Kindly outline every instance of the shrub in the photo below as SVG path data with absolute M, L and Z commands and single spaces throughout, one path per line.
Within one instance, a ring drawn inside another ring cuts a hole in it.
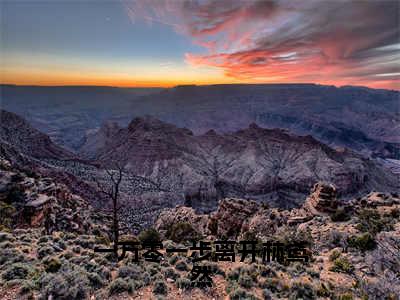
M 138 237 L 139 241 L 142 243 L 157 243 L 161 241 L 161 239 L 160 235 L 154 228 L 150 228 L 141 232 Z
M 72 258 L 74 255 L 71 251 L 66 251 L 64 252 L 59 256 L 62 257 L 68 260 Z
M 108 237 L 101 235 L 103 236 L 97 236 L 96 234 L 95 239 L 95 244 L 108 245 L 110 244 L 110 241 Z
M 54 299 L 69 299 L 73 300 L 84 299 L 86 298 L 88 293 L 89 281 L 85 273 L 79 268 L 72 268 L 72 266 L 64 267 L 60 269 L 60 272 L 52 274 L 52 273 L 42 276 L 40 280 L 41 292 L 43 298 L 49 298 L 50 296 Z
M 28 168 L 24 168 L 23 171 L 26 175 L 27 176 L 32 178 L 37 179 L 40 177 L 34 170 Z
M 376 246 L 376 244 L 375 240 L 371 234 L 367 232 L 367 233 L 362 234 L 357 236 L 353 236 L 348 239 L 348 246 L 356 248 L 364 252 L 369 250 L 373 250 Z
M 144 272 L 142 278 L 144 285 L 146 285 L 150 284 L 151 280 L 151 277 L 149 273 L 148 272 Z
M 111 262 L 115 262 L 116 257 L 114 252 L 108 252 L 107 254 L 103 255 L 103 258 L 107 260 L 109 262 L 107 263 Z
M 227 277 L 229 280 L 236 281 L 239 279 L 241 273 L 242 267 L 237 267 L 239 268 L 236 268 L 231 271 L 227 274 Z
M 28 275 L 31 270 L 32 269 L 28 266 L 24 264 L 20 263 L 15 263 L 10 266 L 10 267 L 6 269 L 2 275 L 2 278 L 7 281 L 13 280 L 16 279 L 23 279 L 27 278 Z
M 331 220 L 334 222 L 343 222 L 347 221 L 351 219 L 351 217 L 346 211 L 344 208 L 338 208 L 331 216 Z
M 322 297 L 330 297 L 331 295 L 331 294 L 328 288 L 327 288 L 322 282 L 316 291 L 317 296 Z
M 179 260 L 179 256 L 175 255 L 173 255 L 169 260 L 169 264 L 173 265 Z
M 268 203 L 264 202 L 263 203 L 262 201 L 261 206 L 264 210 L 266 210 L 270 209 L 270 205 Z
M 159 294 L 166 295 L 168 291 L 168 288 L 165 282 L 161 280 L 157 280 L 154 284 L 153 291 L 154 294 Z
M 22 242 L 32 243 L 32 239 L 27 233 L 25 236 L 25 234 L 21 236 L 20 239 Z
M 48 272 L 52 273 L 57 272 L 60 268 L 62 264 L 58 258 L 49 258 L 51 259 L 45 260 L 44 265 L 45 263 L 45 268 L 46 272 Z
M 15 239 L 12 234 L 4 232 L 0 232 L 0 244 L 1 242 L 10 241 L 14 241 Z
M 111 282 L 111 283 L 109 287 L 109 294 L 112 295 L 121 293 L 129 290 L 130 288 L 129 284 L 123 279 L 122 278 L 118 278 Z
M 96 274 L 100 274 L 103 279 L 105 280 L 109 280 L 111 277 L 111 272 L 107 267 L 103 266 L 98 266 L 98 268 L 96 270 Z
M 257 300 L 257 298 L 252 294 L 247 292 L 243 289 L 239 288 L 235 289 L 229 294 L 229 299 L 234 300 L 244 300 L 242 299 L 251 300 Z
M 263 292 L 263 299 L 266 300 L 272 300 L 272 294 L 270 290 L 266 289 L 264 289 Z
M 24 261 L 24 257 L 20 252 L 13 248 L 4 248 L 0 247 L 0 266 L 7 264 L 10 264 Z
M 390 217 L 395 218 L 400 218 L 400 209 L 398 208 L 393 208 L 390 212 Z
M 259 265 L 258 268 L 259 275 L 262 277 L 276 277 L 277 275 L 277 273 L 271 267 L 264 265 Z
M 333 266 L 329 269 L 334 272 L 339 272 L 351 274 L 353 272 L 354 268 L 354 266 L 349 262 L 347 258 L 343 257 L 338 257 L 340 258 L 335 259 L 333 263 Z
M 345 294 L 339 295 L 338 299 L 341 300 L 353 300 L 354 298 L 352 294 L 347 293 Z
M 307 269 L 307 273 L 313 278 L 320 278 L 320 272 L 313 269 Z
M 252 287 L 253 287 L 253 278 L 248 275 L 249 274 L 244 274 L 239 277 L 239 283 L 241 287 L 249 289 Z
M 108 261 L 105 258 L 101 257 L 97 257 L 95 258 L 94 259 L 95 263 L 98 265 L 104 266 L 108 265 Z
M 90 237 L 86 235 L 82 235 L 77 238 L 76 243 L 77 244 L 83 248 L 86 249 L 92 249 L 94 247 L 95 243 L 95 241 L 91 239 L 90 238 Z
M 173 241 L 167 239 L 167 241 L 166 239 L 163 243 L 163 246 L 166 248 L 176 248 L 177 244 L 178 243 L 174 243 Z M 178 255 L 177 254 L 171 253 L 167 253 L 167 257 L 168 255 L 169 257 L 174 255 Z
M 51 240 L 51 237 L 47 235 L 43 235 L 45 236 L 41 236 L 38 240 L 37 242 L 38 244 L 42 244 L 46 243 Z
M 277 232 L 275 235 L 275 239 L 285 245 L 301 244 L 308 248 L 312 247 L 314 243 L 313 238 L 310 231 L 306 230 L 296 230 L 292 228 L 286 227 L 281 227 Z
M 6 228 L 12 227 L 11 226 L 13 222 L 13 217 L 16 211 L 15 207 L 11 205 L 4 202 L 0 201 L 0 225 L 4 226 Z M 0 240 L 1 242 L 1 237 Z
M 19 292 L 20 295 L 25 295 L 31 292 L 36 289 L 36 285 L 30 280 L 24 280 L 22 284 L 21 285 Z
M 10 232 L 12 231 L 11 228 L 2 224 L 0 224 L 0 232 Z
M 65 236 L 65 238 L 63 239 L 68 240 L 74 240 L 77 236 L 76 234 L 72 232 L 68 232 Z
M 228 280 L 227 283 L 227 285 L 225 287 L 225 291 L 229 294 L 235 290 L 235 289 L 239 288 L 239 286 L 237 282 L 238 281 L 232 281 Z
M 191 289 L 192 285 L 192 284 L 191 280 L 190 280 L 186 278 L 179 278 L 176 280 L 176 284 L 177 288 L 184 289 L 182 290 L 187 290 Z
M 149 274 L 145 272 L 146 273 L 143 273 L 140 279 L 132 279 L 128 281 L 129 285 L 130 285 L 129 290 L 129 292 L 132 292 L 143 287 L 147 285 L 151 282 L 151 278 Z
M 316 297 L 313 289 L 311 285 L 306 283 L 298 282 L 294 282 L 290 290 L 290 295 L 289 299 L 315 299 Z
M 210 271 L 211 274 L 216 275 L 220 275 L 225 276 L 225 272 L 221 269 L 217 263 L 211 262 L 205 262 L 203 265 L 208 267 Z
M 30 253 L 31 249 L 30 247 L 21 247 L 21 251 L 26 254 Z
M 333 261 L 340 257 L 341 253 L 337 250 L 333 250 L 330 255 L 329 258 L 330 261 Z
M 146 271 L 152 276 L 153 276 L 160 272 L 160 266 L 156 264 L 151 264 L 147 266 L 146 267 Z
M 81 253 L 81 249 L 82 250 L 80 246 L 74 246 L 72 249 L 72 251 L 78 254 Z
M 166 237 L 171 240 L 178 243 L 186 241 L 195 240 L 199 240 L 202 236 L 194 229 L 190 223 L 186 222 L 179 222 L 175 224 L 174 224 L 167 230 Z
M 89 263 L 90 259 L 88 256 L 76 256 L 72 257 L 69 261 L 74 264 L 76 265 L 80 265 L 84 266 Z
M 211 234 L 216 236 L 218 232 L 218 220 L 216 218 L 212 218 L 209 220 L 208 227 L 208 228 Z
M 241 240 L 248 241 L 256 241 L 258 245 L 261 241 L 258 237 L 256 232 L 252 231 L 245 231 L 242 235 Z
M 274 293 L 282 293 L 287 294 L 289 291 L 289 286 L 283 283 L 282 281 L 277 278 L 268 278 L 263 281 L 260 281 L 258 284 L 259 287 L 263 289 L 267 289 Z
M 328 245 L 331 247 L 343 247 L 346 245 L 347 241 L 347 234 L 334 230 L 332 230 L 329 234 L 327 238 L 328 240 Z
M 166 278 L 170 278 L 175 280 L 180 277 L 180 274 L 175 271 L 174 268 L 170 267 L 168 268 L 163 269 L 163 273 L 165 277 Z
M 294 262 L 293 265 L 288 267 L 287 270 L 288 273 L 293 276 L 298 276 L 306 272 L 306 270 L 303 263 L 298 262 Z
M 130 266 L 130 265 L 126 266 L 123 266 L 119 268 L 117 277 L 122 278 L 128 278 L 130 279 L 137 280 L 141 278 L 143 273 L 143 269 L 142 271 L 141 268 L 135 265 Z
M 66 250 L 66 246 L 65 242 L 64 242 L 60 240 L 61 241 L 59 241 L 54 245 L 57 247 L 61 249 L 62 250 Z
M 97 289 L 103 287 L 105 284 L 102 278 L 99 274 L 95 273 L 88 273 L 88 277 L 90 284 L 90 286 Z
M 0 247 L 4 249 L 10 248 L 14 248 L 14 247 L 13 243 L 6 241 L 7 242 L 0 243 Z
M 380 215 L 376 210 L 370 209 L 363 209 L 358 213 L 359 224 L 357 225 L 357 229 L 364 232 L 368 232 L 372 235 L 375 235 L 380 232 L 384 230 L 392 230 L 393 226 L 391 222 L 392 220 L 388 218 L 382 219 Z
M 54 253 L 54 249 L 53 248 L 48 246 L 43 246 L 45 247 L 40 248 L 37 253 L 38 258 L 41 259 L 45 257 Z
M 175 267 L 177 270 L 182 271 L 188 271 L 189 269 L 187 265 L 183 260 L 179 260 L 176 264 Z

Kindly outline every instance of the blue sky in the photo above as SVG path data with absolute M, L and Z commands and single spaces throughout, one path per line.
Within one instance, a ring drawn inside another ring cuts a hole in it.
M 17 83 L 22 80 L 22 83 L 45 84 L 77 84 L 94 84 L 127 85 L 163 85 L 166 75 L 171 74 L 171 82 L 167 80 L 167 85 L 184 82 L 185 75 L 193 79 L 199 74 L 206 73 L 214 74 L 222 72 L 205 71 L 188 65 L 184 59 L 186 52 L 197 53 L 205 52 L 203 48 L 194 44 L 190 37 L 176 33 L 173 27 L 157 22 L 150 23 L 140 18 L 134 21 L 130 19 L 123 4 L 118 1 L 27 1 L 14 2 L 2 2 L 2 25 L 1 34 L 3 75 L 11 83 Z
M 99 1 L 95 5 L 90 1 L 85 2 L 47 1 L 33 1 L 29 2 L 5 2 L 2 6 L 3 11 L 2 20 L 2 34 L 3 50 L 9 52 L 13 51 L 31 53 L 35 52 L 52 54 L 84 56 L 116 59 L 148 59 L 181 61 L 185 52 L 201 52 L 201 48 L 193 45 L 189 38 L 175 33 L 173 28 L 157 23 L 148 24 L 139 18 L 134 24 L 129 18 L 120 2 L 106 1 Z

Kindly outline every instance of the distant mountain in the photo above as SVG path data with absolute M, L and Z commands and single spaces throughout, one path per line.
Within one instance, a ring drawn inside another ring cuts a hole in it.
M 232 133 L 219 134 L 212 130 L 202 135 L 196 136 L 190 130 L 160 121 L 151 117 L 136 118 L 125 128 L 111 127 L 112 135 L 104 134 L 105 128 L 99 131 L 99 136 L 91 138 L 99 142 L 97 146 L 91 142 L 90 150 L 98 149 L 89 155 L 105 168 L 111 168 L 114 162 L 121 162 L 134 173 L 154 179 L 167 180 L 171 176 L 175 177 L 169 181 L 175 181 L 179 178 L 183 179 L 183 188 L 186 199 L 193 206 L 212 209 L 216 204 L 217 200 L 229 196 L 263 200 L 278 206 L 291 207 L 303 202 L 304 196 L 317 181 L 326 181 L 335 184 L 342 196 L 355 194 L 373 189 L 384 191 L 395 191 L 398 178 L 373 161 L 346 150 L 337 151 L 308 136 L 297 136 L 280 129 L 263 129 L 252 123 L 248 128 Z
M 244 128 L 253 122 L 262 127 L 271 128 L 285 128 L 296 134 L 303 135 L 311 135 L 324 143 L 334 147 L 346 147 L 368 155 L 400 159 L 400 95 L 399 91 L 380 90 L 361 87 L 337 87 L 311 84 L 272 84 L 270 85 L 223 85 L 201 86 L 181 86 L 163 91 L 158 94 L 142 97 L 140 103 L 136 104 L 131 110 L 144 111 L 164 121 L 191 129 L 195 133 L 203 133 L 210 129 L 222 132 L 230 132 Z
M 132 103 L 138 97 L 157 92 L 161 90 L 160 88 L 127 88 L 76 86 L 59 86 L 52 87 L 30 86 L 0 85 L 1 93 L 1 97 L 0 108 L 13 112 L 23 117 L 27 120 L 36 128 L 50 136 L 53 141 L 62 146 L 71 150 L 77 149 L 81 144 L 82 138 L 87 133 L 85 132 L 98 127 L 104 122 L 111 119 L 126 125 L 132 118 L 130 112 Z
M 180 86 L 169 89 L 126 89 L 99 87 L 38 87 L 2 86 L 2 106 L 25 117 L 34 126 L 46 133 L 59 144 L 78 151 L 86 141 L 107 119 L 124 127 L 135 117 L 151 115 L 165 122 L 188 128 L 196 134 L 202 134 L 211 129 L 221 132 L 231 132 L 247 127 L 252 123 L 268 128 L 285 128 L 298 135 L 311 135 L 318 140 L 333 147 L 347 147 L 365 155 L 396 159 L 400 159 L 400 95 L 398 91 L 382 90 L 348 86 L 339 88 L 312 84 L 262 84 L 256 85 L 234 84 L 236 85 Z

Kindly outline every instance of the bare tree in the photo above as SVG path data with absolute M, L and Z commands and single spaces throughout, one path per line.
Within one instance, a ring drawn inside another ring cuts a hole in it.
M 114 163 L 114 168 L 115 169 L 111 170 L 105 169 L 108 176 L 109 184 L 101 184 L 98 180 L 94 179 L 93 180 L 97 185 L 98 189 L 109 198 L 112 202 L 113 226 L 112 230 L 113 232 L 114 251 L 116 254 L 118 249 L 119 233 L 119 222 L 118 213 L 121 207 L 119 206 L 120 188 L 121 183 L 124 175 L 124 165 L 121 163 Z
M 118 247 L 118 240 L 120 229 L 125 229 L 130 228 L 130 218 L 127 222 L 127 217 L 138 214 L 146 208 L 140 197 L 148 193 L 171 193 L 174 195 L 183 195 L 183 173 L 175 171 L 167 166 L 159 166 L 152 178 L 136 175 L 127 168 L 119 163 L 111 163 L 111 169 L 105 169 L 106 176 L 99 176 L 99 172 L 91 177 L 91 181 L 96 184 L 99 191 L 108 199 L 112 201 L 112 209 L 109 210 L 113 217 L 113 231 L 114 250 L 116 251 Z M 119 213 L 123 205 L 122 200 L 130 201 L 130 208 L 125 208 L 123 213 Z M 133 201 L 130 197 L 138 197 Z

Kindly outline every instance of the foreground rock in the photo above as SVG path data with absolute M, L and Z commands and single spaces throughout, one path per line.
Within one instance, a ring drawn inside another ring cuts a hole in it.
M 296 296 L 305 299 L 331 299 L 337 296 L 353 299 L 363 298 L 374 299 L 395 299 L 400 293 L 399 286 L 400 280 L 398 276 L 400 269 L 400 200 L 397 194 L 372 192 L 362 197 L 348 201 L 337 199 L 335 186 L 321 182 L 316 184 L 302 207 L 298 209 L 284 210 L 268 207 L 249 200 L 227 198 L 220 201 L 217 210 L 209 215 L 198 215 L 191 208 L 183 207 L 164 210 L 155 224 L 162 234 L 166 227 L 174 226 L 173 221 L 188 224 L 195 230 L 203 234 L 202 240 L 228 239 L 237 240 L 279 241 L 283 243 L 303 242 L 313 254 L 312 262 L 306 267 L 297 266 L 301 271 L 294 271 L 289 265 L 279 276 L 291 281 L 301 278 L 301 282 L 309 284 L 308 293 Z M 271 294 L 278 299 L 285 298 L 290 295 L 283 292 L 281 287 L 276 287 Z M 255 298 L 260 295 L 256 289 L 250 289 Z M 186 242 L 184 236 L 181 242 Z M 309 276 L 303 274 L 309 271 Z
M 32 209 L 30 221 L 11 222 L 8 232 L 0 232 L 0 299 L 151 299 L 163 297 L 174 299 L 332 299 L 395 299 L 400 294 L 398 273 L 400 269 L 400 261 L 398 257 L 400 237 L 400 202 L 397 194 L 373 193 L 345 203 L 350 207 L 347 218 L 341 221 L 332 221 L 337 212 L 331 210 L 331 202 L 326 197 L 322 200 L 321 190 L 325 190 L 326 185 L 319 183 L 311 194 L 309 204 L 316 213 L 311 213 L 305 209 L 284 210 L 261 205 L 254 201 L 227 198 L 220 201 L 217 210 L 210 214 L 198 214 L 193 208 L 180 206 L 163 210 L 154 226 L 164 238 L 164 246 L 180 248 L 189 243 L 189 237 L 206 241 L 211 241 L 226 238 L 233 240 L 278 241 L 287 244 L 301 240 L 312 255 L 311 262 L 280 264 L 276 262 L 264 263 L 258 257 L 255 263 L 239 262 L 239 255 L 235 262 L 209 261 L 212 271 L 213 287 L 206 289 L 191 286 L 191 270 L 193 263 L 189 254 L 167 254 L 162 250 L 164 260 L 158 264 L 142 261 L 135 263 L 131 252 L 118 263 L 109 254 L 93 252 L 94 247 L 111 247 L 100 228 L 110 226 L 105 217 L 95 214 L 84 201 L 50 178 L 38 177 L 19 171 L 6 161 L 1 160 L 0 195 L 3 203 L 11 204 L 19 212 L 27 208 Z M 46 222 L 44 216 L 45 207 L 51 208 L 51 213 L 57 221 L 51 232 L 46 233 Z M 307 212 L 309 217 L 295 224 L 289 224 L 293 217 L 300 217 Z M 167 234 L 179 242 L 165 241 Z M 333 197 L 338 203 L 338 210 L 346 205 Z M 149 235 L 150 230 L 139 235 L 139 239 Z M 24 192 L 22 197 L 14 188 Z
M 28 228 L 33 227 L 44 228 L 49 234 L 53 231 L 75 232 L 81 234 L 89 232 L 95 228 L 105 232 L 108 231 L 107 226 L 110 219 L 107 215 L 101 214 L 95 211 L 86 200 L 71 192 L 67 186 L 61 183 L 57 183 L 51 178 L 43 177 L 36 173 L 32 172 L 28 174 L 16 168 L 8 161 L 0 158 L 0 202 L 2 206 L 1 222 L 4 229 L 19 228 Z
M 338 207 L 338 203 L 336 198 L 337 196 L 336 188 L 331 184 L 322 183 L 318 183 L 314 185 L 311 194 L 306 200 L 303 206 L 303 208 L 309 211 L 310 213 L 317 214 L 321 212 L 324 213 L 331 213 L 335 211 Z

